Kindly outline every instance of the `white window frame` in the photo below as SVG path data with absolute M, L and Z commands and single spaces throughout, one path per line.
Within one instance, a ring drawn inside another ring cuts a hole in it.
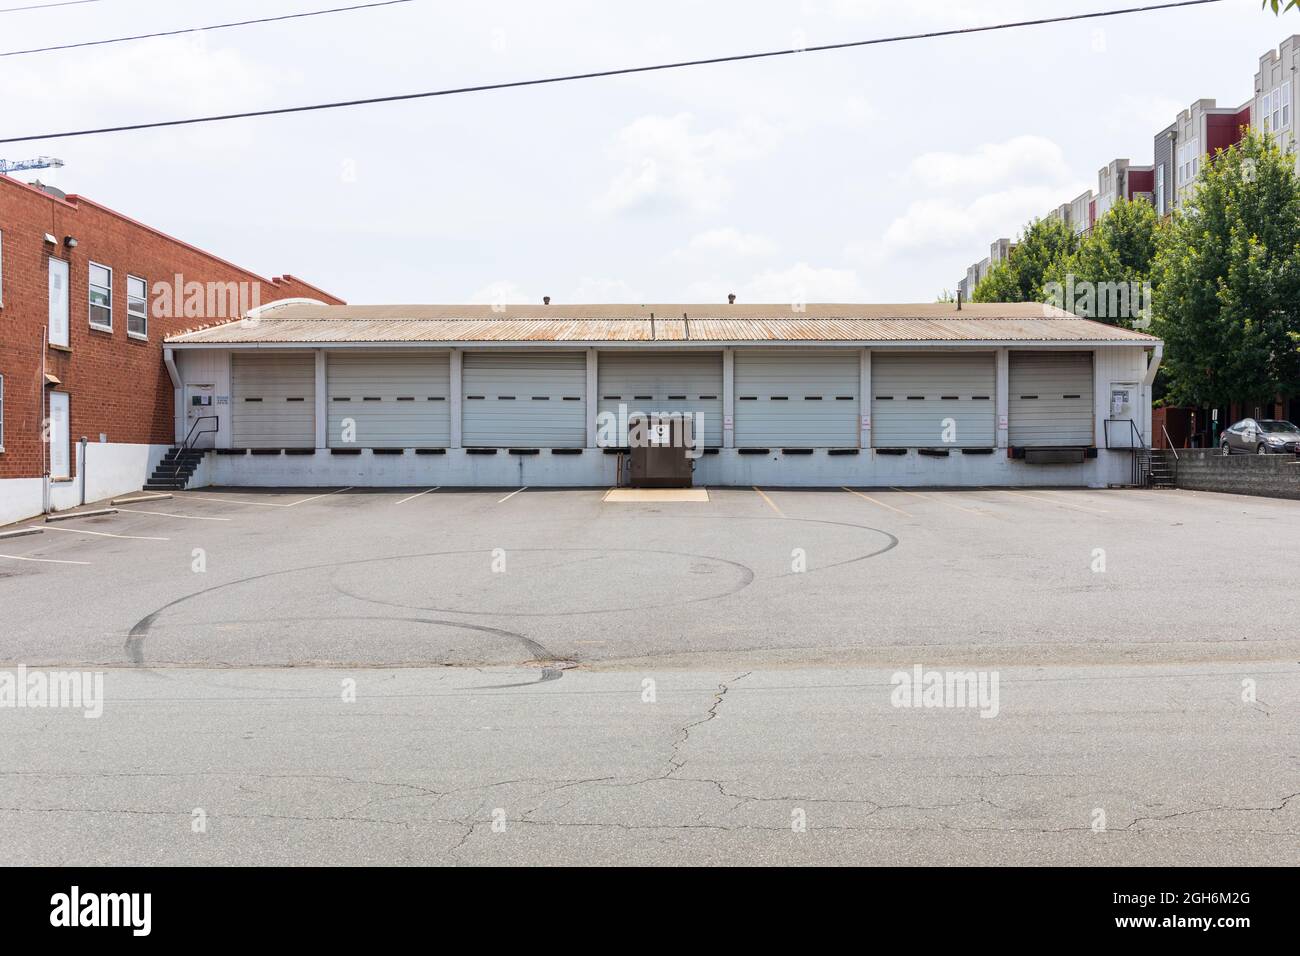
M 1162 161 L 1157 167 L 1156 172 L 1156 202 L 1158 215 L 1163 216 L 1166 211 L 1166 169 L 1165 165 Z
M 103 331 L 112 332 L 113 328 L 113 308 L 112 304 L 113 286 L 113 272 L 112 268 L 97 262 L 90 261 L 87 268 L 88 284 L 88 314 L 89 324 L 92 329 Z M 91 281 L 92 271 L 97 268 L 105 270 L 108 274 L 108 284 L 107 288 L 108 294 L 108 324 L 96 323 L 93 318 L 95 305 L 93 293 L 96 284 Z
M 1264 93 L 1262 97 L 1262 127 L 1265 132 L 1269 132 L 1272 128 L 1270 124 L 1272 112 L 1272 99 L 1273 93 L 1270 91 Z
M 132 338 L 143 340 L 148 340 L 148 302 L 149 286 L 147 280 L 135 275 L 128 274 L 126 294 L 127 300 L 127 335 Z M 135 298 L 142 303 L 142 311 L 136 312 L 132 310 L 132 302 L 133 298 L 131 288 L 133 281 L 141 284 L 143 288 L 143 296 Z M 140 319 L 143 331 L 132 331 L 132 319 Z
M 1284 85 L 1280 87 L 1281 101 L 1281 119 L 1280 128 L 1286 128 L 1290 126 L 1291 120 L 1290 114 L 1291 110 L 1292 90 L 1289 79 Z
M 70 293 L 71 273 L 70 262 L 48 255 L 47 260 L 47 291 L 49 286 L 49 277 L 54 271 L 53 263 L 58 263 L 61 268 L 64 281 L 61 306 L 62 306 L 61 339 L 56 338 L 53 316 L 55 303 L 51 300 L 48 304 L 47 319 L 47 337 L 50 345 L 63 348 L 70 348 Z

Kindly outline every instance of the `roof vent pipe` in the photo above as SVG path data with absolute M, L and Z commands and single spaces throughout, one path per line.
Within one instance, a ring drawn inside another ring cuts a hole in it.
M 550 296 L 544 296 L 543 299 L 543 304 L 545 305 L 549 305 L 551 300 Z
M 958 290 L 956 297 L 956 308 L 959 312 L 962 307 L 962 303 L 963 295 L 961 290 Z
M 736 294 L 732 293 L 727 295 L 728 300 L 728 304 L 734 304 L 736 299 Z

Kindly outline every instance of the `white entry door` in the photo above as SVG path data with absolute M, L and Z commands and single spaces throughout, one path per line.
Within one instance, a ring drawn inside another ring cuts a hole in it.
M 49 392 L 49 456 L 50 478 L 55 479 L 66 479 L 71 477 L 70 460 L 69 396 L 66 392 Z
M 213 448 L 218 423 L 215 417 L 214 396 L 215 386 L 211 384 L 186 384 L 185 389 L 185 406 L 186 410 L 185 429 L 185 438 L 191 441 L 193 448 Z

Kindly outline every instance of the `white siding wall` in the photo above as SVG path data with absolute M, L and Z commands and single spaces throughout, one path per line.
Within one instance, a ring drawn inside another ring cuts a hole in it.
M 735 354 L 735 429 L 737 446 L 838 447 L 857 447 L 861 351 L 856 349 L 738 349 Z

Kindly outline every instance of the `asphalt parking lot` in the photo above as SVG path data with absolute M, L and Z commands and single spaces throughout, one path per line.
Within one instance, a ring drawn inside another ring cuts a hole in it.
M 1146 661 L 1300 660 L 1292 581 L 1300 502 L 1191 492 L 988 489 L 958 491 L 711 489 L 705 502 L 609 502 L 604 490 L 482 489 L 210 489 L 121 506 L 117 514 L 42 525 L 44 534 L 0 540 L 0 593 L 6 617 L 0 660 L 33 664 L 240 666 L 576 663 L 587 666 L 882 665 L 913 659 L 1011 664 L 1138 663 Z
M 44 534 L 0 540 L 0 672 L 60 665 L 104 674 L 101 716 L 65 709 L 0 709 L 0 838 L 13 864 L 535 863 L 1300 864 L 1300 649 L 1291 594 L 1300 502 L 1182 492 L 1047 490 L 711 489 L 705 501 L 609 501 L 604 490 L 207 489 L 44 526 Z M 900 708 L 891 694 L 897 674 L 915 668 L 971 667 L 1001 682 L 997 710 Z

